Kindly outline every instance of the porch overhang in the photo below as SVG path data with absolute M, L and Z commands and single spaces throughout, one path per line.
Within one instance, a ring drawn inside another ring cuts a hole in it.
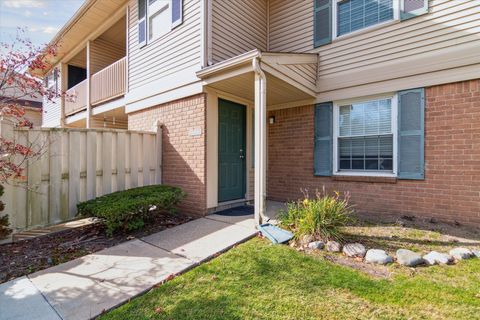
M 255 95 L 254 84 L 255 78 L 255 74 L 252 63 L 253 59 L 258 59 L 261 64 L 261 69 L 265 72 L 268 84 L 267 89 L 267 97 L 268 105 L 278 105 L 296 101 L 300 101 L 314 99 L 316 95 L 317 54 L 260 52 L 259 50 L 253 50 L 208 67 L 197 72 L 197 76 L 203 80 L 203 84 L 219 91 L 227 93 L 247 100 L 254 101 Z
M 267 149 L 266 145 L 267 129 L 267 106 L 271 108 L 281 105 L 285 106 L 294 102 L 313 103 L 316 95 L 317 54 L 300 54 L 261 52 L 257 49 L 243 54 L 206 68 L 196 73 L 204 85 L 223 93 L 250 101 L 254 101 L 254 158 L 255 167 L 254 184 L 254 217 L 256 224 L 260 225 L 269 220 L 266 216 L 266 167 Z

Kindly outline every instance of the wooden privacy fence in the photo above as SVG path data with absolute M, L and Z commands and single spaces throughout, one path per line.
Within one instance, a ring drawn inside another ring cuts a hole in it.
M 13 139 L 18 143 L 32 145 L 32 149 L 41 151 L 39 159 L 29 161 L 25 165 L 24 178 L 12 181 L 5 186 L 5 193 L 1 200 L 7 205 L 5 211 L 9 216 L 11 227 L 16 231 L 68 221 L 75 217 L 77 203 L 110 193 L 135 187 L 161 183 L 161 171 L 162 129 L 158 124 L 156 132 L 144 132 L 109 129 L 46 129 L 42 128 L 28 129 L 16 129 L 5 120 L 0 120 L 1 137 Z

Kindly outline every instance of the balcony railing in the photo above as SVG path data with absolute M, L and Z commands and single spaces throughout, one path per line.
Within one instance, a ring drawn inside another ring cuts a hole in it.
M 66 91 L 65 106 L 65 114 L 70 115 L 86 108 L 87 104 L 87 88 L 88 80 L 86 79 Z
M 115 98 L 124 94 L 126 85 L 126 58 L 124 57 L 93 75 L 91 78 L 91 104 L 95 105 L 108 100 Z

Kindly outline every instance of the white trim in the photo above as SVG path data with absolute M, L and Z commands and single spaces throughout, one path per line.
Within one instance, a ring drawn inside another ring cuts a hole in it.
M 397 128 L 398 106 L 398 98 L 396 93 L 387 93 L 389 94 L 384 94 L 355 99 L 342 100 L 334 101 L 333 106 L 333 155 L 332 159 L 333 165 L 333 175 L 344 176 L 361 176 L 384 177 L 398 177 L 398 165 L 397 161 L 398 149 L 398 132 Z M 391 125 L 393 137 L 393 145 L 392 172 L 370 171 L 339 171 L 338 166 L 338 146 L 339 128 L 338 124 L 339 120 L 339 106 L 355 103 L 361 103 L 373 100 L 379 100 L 381 99 L 391 99 Z
M 103 103 L 93 107 L 92 110 L 92 115 L 96 115 L 113 110 L 119 108 L 121 108 L 125 106 L 125 101 L 124 97 L 120 97 L 120 98 Z
M 73 115 L 69 116 L 66 117 L 65 122 L 67 124 L 71 124 L 78 121 L 85 119 L 86 119 L 87 115 L 87 113 L 85 109 L 84 111 L 77 113 Z
M 337 34 L 337 18 L 338 12 L 337 14 L 338 3 L 343 2 L 348 0 L 333 0 L 332 9 L 332 42 L 337 39 L 339 40 L 342 39 L 368 32 L 378 29 L 383 28 L 391 24 L 398 22 L 400 19 L 400 0 L 392 0 L 393 12 L 393 19 L 386 21 L 364 28 L 339 36 Z
M 172 101 L 198 94 L 203 92 L 203 84 L 199 81 L 180 87 L 176 87 L 175 89 L 164 92 L 133 102 L 128 103 L 125 108 L 125 113 L 129 113 L 141 110 L 152 107 Z
M 130 90 L 125 94 L 126 103 L 129 104 L 169 91 L 174 90 L 180 87 L 201 81 L 197 78 L 196 73 L 200 68 L 199 64 L 198 66 L 194 66 L 163 77 L 154 81 L 151 81 L 146 84 L 136 88 Z

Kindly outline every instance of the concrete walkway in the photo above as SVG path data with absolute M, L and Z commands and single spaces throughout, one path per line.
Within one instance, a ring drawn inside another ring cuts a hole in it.
M 140 239 L 136 239 L 68 262 L 0 285 L 0 320 L 12 319 L 19 320 L 27 319 L 54 320 L 81 320 L 93 318 L 106 310 L 113 308 L 146 291 L 169 278 L 172 274 L 179 274 L 252 237 L 257 233 L 252 216 L 232 216 L 210 215 L 205 218 L 201 218 L 151 235 Z

